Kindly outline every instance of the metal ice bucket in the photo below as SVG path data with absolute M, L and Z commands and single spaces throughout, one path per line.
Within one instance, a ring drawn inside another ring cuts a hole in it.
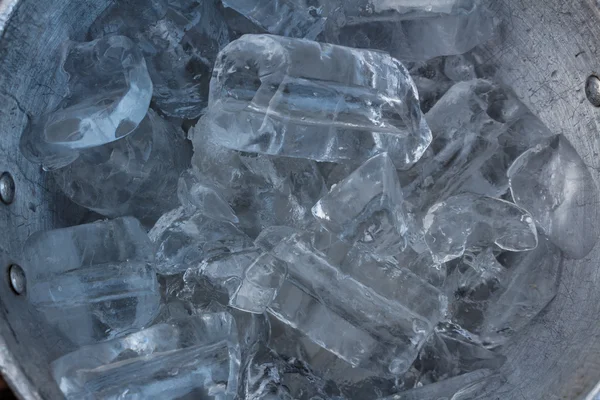
M 86 212 L 64 199 L 41 169 L 24 159 L 18 151 L 18 139 L 29 114 L 61 98 L 64 85 L 57 81 L 52 72 L 57 48 L 64 39 L 84 40 L 87 29 L 94 19 L 109 4 L 110 0 L 0 0 L 0 201 L 0 352 L 0 371 L 19 397 L 26 399 L 58 399 L 63 398 L 49 373 L 49 362 L 64 352 L 66 344 L 25 301 L 26 277 L 20 276 L 18 266 L 23 242 L 33 232 L 79 223 Z M 495 7 L 503 23 L 500 36 L 484 50 L 490 61 L 498 66 L 500 78 L 513 87 L 521 98 L 554 132 L 566 135 L 581 154 L 596 180 L 600 182 L 600 107 L 600 82 L 593 74 L 600 71 L 600 0 L 496 0 Z M 600 319 L 600 245 L 582 261 L 566 260 L 558 297 L 508 348 L 509 361 L 502 368 L 508 380 L 493 399 L 600 399 Z M 581 204 L 580 214 L 592 219 L 599 219 L 600 204 Z

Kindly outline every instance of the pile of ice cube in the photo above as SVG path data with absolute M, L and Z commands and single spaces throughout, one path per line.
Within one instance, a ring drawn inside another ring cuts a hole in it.
M 565 137 L 553 135 L 480 58 L 476 46 L 493 36 L 498 22 L 486 1 L 471 0 L 115 0 L 89 30 L 89 42 L 66 42 L 61 50 L 61 73 L 68 83 L 68 96 L 44 114 L 33 116 L 20 144 L 26 158 L 42 164 L 69 199 L 109 219 L 32 235 L 23 248 L 28 299 L 70 343 L 73 351 L 52 362 L 52 373 L 67 399 L 405 399 L 486 399 L 503 381 L 504 348 L 557 294 L 562 257 L 584 258 L 597 243 L 581 207 L 600 200 L 589 170 Z

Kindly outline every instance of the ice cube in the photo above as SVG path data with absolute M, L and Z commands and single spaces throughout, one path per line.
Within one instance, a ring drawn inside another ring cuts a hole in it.
M 334 186 L 326 196 L 319 200 L 312 210 L 314 217 L 328 230 L 337 235 L 343 240 L 354 243 L 367 250 L 383 256 L 399 254 L 406 246 L 406 239 L 403 237 L 407 230 L 403 206 L 403 195 L 394 165 L 387 153 L 383 153 L 370 159 L 345 179 Z
M 28 283 L 27 298 L 32 305 L 43 312 L 50 323 L 57 326 L 70 340 L 79 345 L 88 344 L 112 337 L 130 330 L 142 328 L 152 321 L 158 312 L 160 297 L 158 282 L 152 268 L 152 245 L 145 231 L 138 221 L 129 217 L 49 231 L 35 233 L 24 244 L 24 258 L 22 264 Z
M 102 221 L 66 228 L 39 232 L 35 233 L 28 238 L 24 246 L 23 257 L 25 273 L 29 277 L 42 277 L 67 272 L 82 267 L 87 267 L 100 264 L 117 263 L 132 260 L 144 261 L 151 263 L 154 259 L 152 245 L 144 228 L 135 218 L 124 217 L 108 221 Z M 62 249 L 58 254 L 55 249 Z
M 326 193 L 324 181 L 315 163 L 309 160 L 282 158 L 257 154 L 243 153 L 227 149 L 211 142 L 207 135 L 203 119 L 193 130 L 194 156 L 192 161 L 199 178 L 208 185 L 217 189 L 222 198 L 229 203 L 239 219 L 239 228 L 254 238 L 264 229 L 270 226 L 286 226 L 303 229 L 314 221 L 309 209 Z
M 80 151 L 113 142 L 131 134 L 145 117 L 149 106 L 153 88 L 143 56 L 135 44 L 125 36 L 113 36 L 92 41 L 80 43 L 68 41 L 63 46 L 63 50 L 60 73 L 66 75 L 68 94 L 54 109 L 33 118 L 21 138 L 21 151 L 31 162 L 39 162 L 48 170 L 64 167 L 77 159 Z
M 183 207 L 190 210 L 194 209 L 201 213 L 214 219 L 235 224 L 239 222 L 238 218 L 227 202 L 223 199 L 216 189 L 207 184 L 203 183 L 191 169 L 182 173 L 179 179 L 177 193 L 179 199 Z
M 246 17 L 270 33 L 277 35 L 298 38 L 305 38 L 313 41 L 323 31 L 326 19 L 323 15 L 323 7 L 318 5 L 319 1 L 301 0 L 260 0 L 256 1 L 244 0 L 224 0 L 223 3 L 226 7 L 230 7 Z
M 269 226 L 281 225 L 299 228 L 306 228 L 312 221 L 311 208 L 326 192 L 324 181 L 314 161 L 299 159 L 293 159 L 267 156 L 259 154 L 249 154 L 245 153 L 240 155 L 240 159 L 256 183 L 252 186 L 253 197 L 252 201 L 255 211 L 249 212 L 257 217 L 257 225 L 263 229 Z
M 181 129 L 171 124 L 149 109 L 146 117 L 130 135 L 114 142 L 80 151 L 79 158 L 67 166 L 53 171 L 54 179 L 63 192 L 74 202 L 108 217 L 133 216 L 139 219 L 148 226 L 152 226 L 161 215 L 170 210 L 177 204 L 176 189 L 176 179 L 189 160 L 189 150 L 185 148 L 184 135 Z
M 440 291 L 410 271 L 395 263 L 393 259 L 389 260 L 379 259 L 368 253 L 362 252 L 355 247 L 349 253 L 338 269 L 344 273 L 387 299 L 395 301 L 412 312 L 434 323 L 443 319 L 447 312 L 448 300 Z
M 394 257 L 398 266 L 401 268 L 406 268 L 419 277 L 435 287 L 441 287 L 445 282 L 447 278 L 447 269 L 444 263 L 435 262 L 430 252 L 426 250 L 421 253 L 416 252 L 411 248 L 409 247 Z
M 268 347 L 285 359 L 298 359 L 310 367 L 310 371 L 326 393 L 331 396 L 339 395 L 347 399 L 372 399 L 382 395 L 393 394 L 397 392 L 397 382 L 395 378 L 390 376 L 382 377 L 376 372 L 352 366 L 316 344 L 297 330 L 291 328 L 274 317 L 270 317 L 271 335 Z
M 223 255 L 203 261 L 197 269 L 193 268 L 186 273 L 186 280 L 199 275 L 205 276 L 212 282 L 225 288 L 229 295 L 229 306 L 251 313 L 262 314 L 273 300 L 282 284 L 286 274 L 286 267 L 284 263 L 267 253 L 252 249 L 236 253 Z
M 215 0 L 174 0 L 162 1 L 131 0 L 115 2 L 94 22 L 88 34 L 93 38 L 117 34 L 129 37 L 138 44 L 146 60 L 154 88 L 153 98 L 156 105 L 167 115 L 182 118 L 194 118 L 200 115 L 207 103 L 210 78 L 214 61 L 219 50 L 229 42 L 228 28 Z
M 219 54 L 212 79 L 209 106 L 205 117 L 208 132 L 215 143 L 237 150 L 324 161 L 354 163 L 363 161 L 386 150 L 398 168 L 405 168 L 419 159 L 431 141 L 431 133 L 422 116 L 414 83 L 402 64 L 385 53 L 347 48 L 298 39 L 292 39 L 267 35 L 246 35 L 229 45 Z
M 155 273 L 151 266 L 141 260 L 128 262 L 100 264 L 84 267 L 53 275 L 47 275 L 42 278 L 28 280 L 28 301 L 36 308 L 42 311 L 66 313 L 71 320 L 77 313 L 84 319 L 88 318 L 87 314 L 92 314 L 98 321 L 106 326 L 105 331 L 107 337 L 113 337 L 123 332 L 146 326 L 157 315 L 160 299 L 159 288 Z
M 466 1 L 446 0 L 433 2 L 413 1 L 389 1 L 351 0 L 342 2 L 341 11 L 329 17 L 326 32 L 328 41 L 358 48 L 374 48 L 385 51 L 402 60 L 425 60 L 440 56 L 466 53 L 477 45 L 489 40 L 495 33 L 497 24 L 489 7 L 491 2 L 483 0 L 470 0 Z
M 510 89 L 490 81 L 479 79 L 477 80 L 457 83 L 439 100 L 426 116 L 434 136 L 430 147 L 422 159 L 410 170 L 402 174 L 403 188 L 405 199 L 418 211 L 425 210 L 450 196 L 466 192 L 476 193 L 498 198 L 508 190 L 508 182 L 504 179 L 495 179 L 505 175 L 508 167 L 504 164 L 497 165 L 491 162 L 500 152 L 499 137 L 507 131 L 511 125 L 526 115 L 528 111 Z
M 491 351 L 479 344 L 468 339 L 460 335 L 453 335 L 442 332 L 432 334 L 419 354 L 418 363 L 419 379 L 417 385 L 427 385 L 463 374 L 479 370 L 483 368 L 493 370 L 500 368 L 506 362 L 506 357 Z
M 508 173 L 511 190 L 515 203 L 529 211 L 533 216 L 536 222 L 546 234 L 567 256 L 578 259 L 585 257 L 597 244 L 599 228 L 595 217 L 598 212 L 596 205 L 600 202 L 600 193 L 588 168 L 577 152 L 564 136 L 558 135 L 527 151 L 514 162 Z
M 269 313 L 286 324 L 300 331 L 318 345 L 331 352 L 352 365 L 374 370 L 382 374 L 399 374 L 408 369 L 417 355 L 419 348 L 437 321 L 430 320 L 407 308 L 395 299 L 390 299 L 386 297 L 330 264 L 306 243 L 296 236 L 283 241 L 273 250 L 273 255 L 287 262 L 288 276 L 274 301 L 268 309 Z
M 418 91 L 421 108 L 423 113 L 427 113 L 443 96 L 454 84 L 444 73 L 444 57 L 438 57 L 425 62 L 417 62 L 406 64 L 409 72 L 414 81 Z
M 275 247 L 283 240 L 294 235 L 294 234 L 298 233 L 296 229 L 284 226 L 272 226 L 263 230 L 254 242 L 257 247 L 266 252 L 271 250 Z
M 335 385 L 314 374 L 309 365 L 302 361 L 293 357 L 285 358 L 265 346 L 261 346 L 251 360 L 243 378 L 245 383 L 244 398 L 255 400 L 288 400 L 297 399 L 344 400 L 343 396 L 335 395 L 340 393 Z M 331 396 L 331 392 L 337 393 Z
M 109 399 L 142 398 L 179 399 L 185 396 L 191 396 L 195 398 L 234 399 L 237 390 L 240 353 L 235 323 L 231 315 L 224 313 L 214 313 L 180 319 L 165 323 L 99 344 L 83 347 L 58 359 L 51 364 L 53 377 L 67 399 L 98 398 Z
M 398 394 L 378 399 L 381 400 L 415 400 L 434 399 L 451 398 L 458 393 L 463 393 L 467 389 L 473 390 L 476 388 L 485 386 L 489 379 L 495 378 L 490 369 L 482 369 L 464 374 L 442 381 L 405 391 Z
M 319 162 L 318 166 L 325 181 L 326 185 L 329 190 L 335 185 L 340 182 L 344 179 L 360 166 L 360 163 L 356 165 L 352 164 L 340 164 L 325 162 Z
M 483 324 L 493 299 L 498 297 L 506 289 L 510 275 L 508 270 L 501 265 L 495 258 L 491 249 L 487 249 L 471 260 L 465 261 L 470 257 L 464 256 L 460 263 L 455 263 L 454 269 L 450 275 L 445 287 L 448 297 L 453 299 L 450 306 L 452 322 L 474 334 L 480 334 L 483 330 Z
M 150 238 L 154 243 L 156 250 L 156 262 L 155 267 L 160 274 L 170 275 L 182 272 L 189 268 L 197 267 L 202 261 L 208 258 L 252 247 L 252 240 L 231 223 L 213 219 L 199 212 L 188 212 L 182 206 L 163 215 L 149 233 Z
M 462 292 L 467 293 L 478 290 L 481 292 L 481 285 L 493 287 L 504 287 L 508 274 L 507 270 L 497 259 L 494 253 L 494 249 L 490 247 L 482 251 L 476 255 L 470 252 L 465 254 L 460 261 L 456 263 L 445 284 L 446 291 L 453 293 L 458 290 Z
M 513 204 L 499 199 L 471 194 L 462 194 L 453 197 L 430 208 L 424 219 L 425 240 L 436 262 L 448 262 L 463 255 L 467 249 L 480 248 L 495 244 L 502 249 L 512 251 L 525 251 L 535 249 L 538 243 L 537 231 L 532 217 L 528 212 Z
M 502 343 L 506 337 L 520 330 L 544 309 L 557 294 L 560 280 L 562 261 L 562 255 L 559 249 L 555 246 L 544 236 L 540 236 L 539 245 L 534 251 L 522 253 L 510 254 L 506 262 L 510 267 L 510 274 L 504 284 L 505 290 L 499 292 L 491 299 L 490 304 L 484 315 L 485 319 L 483 323 L 483 336 L 488 342 Z

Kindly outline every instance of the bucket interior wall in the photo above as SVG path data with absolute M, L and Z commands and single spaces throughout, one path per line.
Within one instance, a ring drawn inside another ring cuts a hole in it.
M 61 395 L 49 372 L 48 363 L 73 348 L 72 344 L 51 329 L 38 314 L 27 305 L 25 297 L 17 295 L 10 289 L 8 267 L 21 259 L 21 248 L 26 238 L 36 231 L 77 224 L 86 217 L 86 212 L 63 197 L 40 167 L 24 159 L 18 149 L 19 137 L 28 117 L 57 102 L 65 93 L 65 84 L 54 76 L 58 47 L 66 39 L 84 41 L 88 28 L 98 14 L 109 4 L 109 0 L 0 0 L 0 162 L 0 172 L 9 171 L 16 183 L 16 198 L 12 205 L 0 205 L 0 371 L 23 399 L 61 399 Z M 554 132 L 566 135 L 580 153 L 600 187 L 600 110 L 588 103 L 584 89 L 587 77 L 600 69 L 600 4 L 594 0 L 498 0 L 493 3 L 498 16 L 503 20 L 501 34 L 483 50 L 489 61 L 498 66 L 499 78 L 515 89 L 518 95 Z M 544 312 L 510 344 L 507 351 L 510 360 L 502 367 L 508 381 L 498 390 L 497 399 L 585 399 L 600 379 L 600 245 L 585 258 L 577 261 L 566 260 L 558 296 Z M 598 219 L 600 204 L 581 204 L 581 214 Z

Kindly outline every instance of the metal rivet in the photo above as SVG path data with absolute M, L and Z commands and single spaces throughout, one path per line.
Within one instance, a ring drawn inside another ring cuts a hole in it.
M 25 274 L 22 268 L 18 264 L 14 264 L 9 267 L 9 274 L 10 284 L 13 291 L 18 295 L 24 294 L 26 287 L 26 279 Z
M 600 107 L 600 79 L 597 75 L 592 75 L 587 78 L 585 88 L 585 92 L 588 100 L 592 105 L 596 107 Z
M 15 184 L 13 179 L 10 173 L 4 172 L 0 177 L 0 199 L 3 203 L 7 204 L 11 204 L 14 200 L 15 196 Z

